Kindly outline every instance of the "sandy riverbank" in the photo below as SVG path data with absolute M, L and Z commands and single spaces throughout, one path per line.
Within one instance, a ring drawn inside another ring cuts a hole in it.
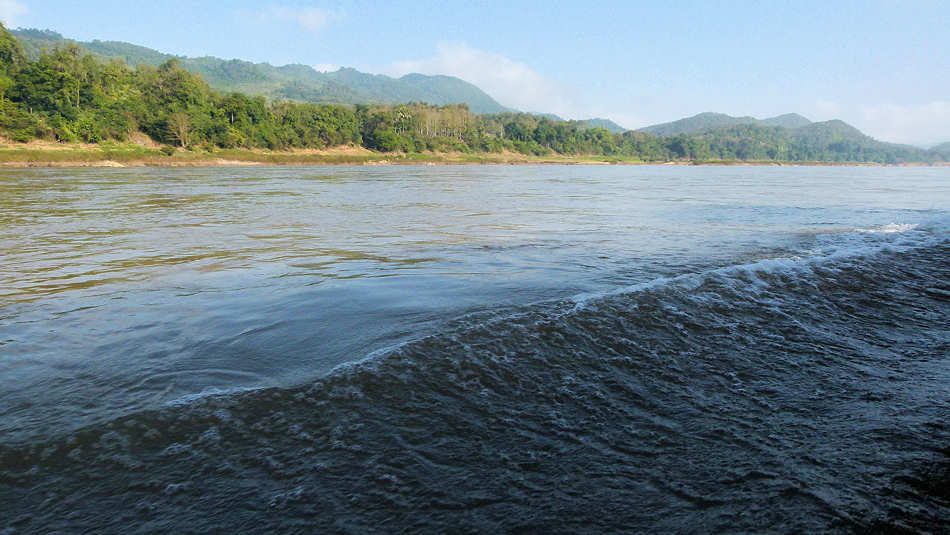
M 555 155 L 535 156 L 509 152 L 493 153 L 380 153 L 356 146 L 345 146 L 319 150 L 307 149 L 276 151 L 237 149 L 222 149 L 211 152 L 200 150 L 191 151 L 179 149 L 167 155 L 158 147 L 132 143 L 95 145 L 87 144 L 64 144 L 49 142 L 36 141 L 28 143 L 0 143 L 0 167 L 11 168 L 56 167 L 190 167 L 280 165 L 457 165 L 480 164 L 513 165 L 557 164 L 568 165 L 627 165 L 650 164 L 681 165 L 845 165 L 878 166 L 883 164 L 861 163 L 789 162 L 763 161 L 695 161 L 649 162 L 603 156 L 573 156 Z M 902 164 L 909 166 L 925 166 L 928 164 Z M 938 163 L 940 167 L 949 163 Z

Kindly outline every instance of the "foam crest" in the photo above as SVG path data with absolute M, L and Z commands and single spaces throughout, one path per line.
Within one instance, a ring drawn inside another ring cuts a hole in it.
M 844 245 L 837 248 L 807 250 L 788 256 L 769 258 L 750 263 L 727 266 L 699 273 L 688 273 L 673 277 L 666 277 L 602 292 L 580 294 L 571 298 L 573 304 L 568 313 L 582 310 L 597 300 L 652 290 L 663 287 L 685 291 L 694 290 L 713 277 L 741 278 L 748 291 L 755 291 L 755 287 L 764 287 L 772 284 L 761 275 L 778 276 L 790 276 L 814 270 L 817 266 L 832 267 L 838 263 L 848 263 L 887 252 L 901 253 L 916 247 L 925 247 L 946 238 L 939 235 L 919 233 L 909 236 L 910 231 L 916 230 L 920 225 L 893 223 L 869 230 L 857 230 L 855 232 L 888 235 L 899 234 L 893 239 Z
M 873 228 L 867 229 L 861 229 L 863 228 L 856 229 L 856 232 L 869 233 L 881 233 L 885 234 L 902 233 L 917 229 L 920 224 L 912 223 L 892 223 Z

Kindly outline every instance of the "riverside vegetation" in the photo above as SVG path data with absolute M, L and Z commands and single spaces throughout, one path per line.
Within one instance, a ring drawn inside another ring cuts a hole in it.
M 93 56 L 71 42 L 29 60 L 20 41 L 0 24 L 0 137 L 19 143 L 41 140 L 66 144 L 84 143 L 98 145 L 92 149 L 55 151 L 0 150 L 0 161 L 70 162 L 107 159 L 120 161 L 173 159 L 185 163 L 202 159 L 208 152 L 229 160 L 274 163 L 357 163 L 368 160 L 367 152 L 309 155 L 303 151 L 353 145 L 388 155 L 386 159 L 400 161 L 500 162 L 505 161 L 620 161 L 643 162 L 674 161 L 762 161 L 850 163 L 936 163 L 950 161 L 950 151 L 939 149 L 927 151 L 914 147 L 877 142 L 838 120 L 793 128 L 767 123 L 731 124 L 671 135 L 656 135 L 646 131 L 614 132 L 579 121 L 564 121 L 527 113 L 507 112 L 475 115 L 466 104 L 434 105 L 423 103 L 349 105 L 305 102 L 214 90 L 201 76 L 185 69 L 177 58 L 155 66 L 142 63 L 132 68 L 124 61 Z

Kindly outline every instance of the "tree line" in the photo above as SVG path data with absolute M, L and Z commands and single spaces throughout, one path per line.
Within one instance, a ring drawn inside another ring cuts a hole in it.
M 639 132 L 616 133 L 571 121 L 558 121 L 526 113 L 473 114 L 465 104 L 438 106 L 421 103 L 409 103 L 389 106 L 316 104 L 289 100 L 277 101 L 212 90 L 201 77 L 186 70 L 174 58 L 157 67 L 142 64 L 133 68 L 121 61 L 101 62 L 73 44 L 42 53 L 36 61 L 28 61 L 18 40 L 0 24 L 0 135 L 21 143 L 35 139 L 93 143 L 128 140 L 141 133 L 167 146 L 195 149 L 236 148 L 281 150 L 356 145 L 383 152 L 509 152 L 536 155 L 589 155 L 648 161 L 699 160 L 857 161 L 890 163 L 940 158 L 934 154 L 879 143 L 875 146 L 840 139 L 804 140 L 785 128 L 744 125 L 700 134 L 661 137 Z

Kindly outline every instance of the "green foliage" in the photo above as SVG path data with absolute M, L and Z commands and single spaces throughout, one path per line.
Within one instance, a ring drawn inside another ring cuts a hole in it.
M 21 44 L 5 27 L 0 21 L 0 73 L 9 73 L 15 71 L 21 64 L 25 62 L 25 54 Z
M 760 120 L 753 117 L 735 117 L 718 113 L 704 112 L 694 116 L 667 123 L 650 126 L 639 130 L 643 132 L 666 137 L 684 134 L 693 135 L 702 134 L 710 131 L 742 125 L 750 125 L 768 127 L 779 127 L 791 129 L 804 127 L 812 123 L 807 118 L 793 113 Z
M 622 127 L 609 119 L 596 118 L 579 121 L 581 125 L 588 128 L 601 128 L 609 131 L 613 133 L 624 133 L 627 129 Z

